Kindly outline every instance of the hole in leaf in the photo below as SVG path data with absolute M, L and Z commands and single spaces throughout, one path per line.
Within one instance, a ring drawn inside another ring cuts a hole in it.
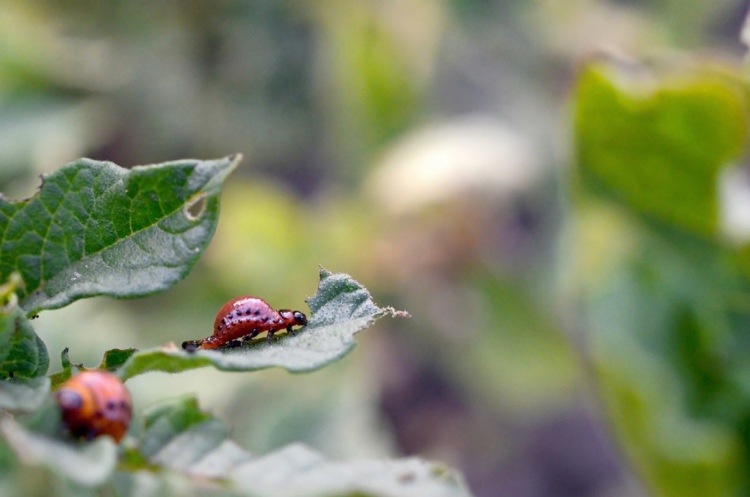
M 184 208 L 185 215 L 189 220 L 193 221 L 197 221 L 202 215 L 205 210 L 206 206 L 206 195 L 203 193 L 201 193 L 196 196 L 190 199 Z

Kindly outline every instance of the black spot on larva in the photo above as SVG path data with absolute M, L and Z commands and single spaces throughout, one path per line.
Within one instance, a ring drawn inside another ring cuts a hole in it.
M 220 330 L 218 331 L 222 330 L 223 326 L 222 325 L 218 325 L 217 328 L 217 330 Z
M 117 405 L 115 401 L 113 400 L 108 400 L 106 403 L 106 408 L 107 410 L 112 411 L 116 409 Z
M 263 323 L 267 323 L 269 321 L 269 317 L 267 316 L 263 316 L 261 319 L 261 320 Z
M 256 315 L 260 315 L 261 312 L 260 309 L 255 309 L 254 314 Z

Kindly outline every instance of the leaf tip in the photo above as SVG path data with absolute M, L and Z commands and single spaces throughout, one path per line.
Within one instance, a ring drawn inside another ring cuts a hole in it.
M 319 276 L 320 280 L 322 280 L 331 276 L 332 272 L 328 270 L 321 265 L 319 265 Z

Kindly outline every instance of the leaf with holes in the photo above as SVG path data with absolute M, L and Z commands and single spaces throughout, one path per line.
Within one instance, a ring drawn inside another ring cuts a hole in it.
M 81 159 L 43 177 L 41 189 L 28 200 L 12 202 L 0 197 L 0 280 L 5 280 L 11 272 L 19 272 L 25 285 L 18 291 L 22 309 L 29 315 L 43 309 L 59 308 L 81 298 L 99 295 L 118 297 L 137 297 L 165 290 L 181 280 L 190 270 L 214 233 L 218 217 L 220 186 L 241 159 L 239 155 L 211 161 L 185 160 L 149 166 L 139 166 L 128 170 L 111 163 Z
M 320 368 L 341 358 L 350 352 L 355 344 L 354 335 L 384 316 L 409 316 L 405 312 L 387 308 L 380 308 L 375 304 L 366 288 L 345 273 L 334 274 L 321 268 L 319 288 L 315 296 L 307 300 L 311 312 L 307 325 L 294 335 L 278 334 L 270 344 L 262 337 L 240 346 L 213 350 L 201 350 L 191 353 L 178 348 L 174 345 L 141 351 L 132 355 L 119 371 L 120 376 L 125 379 L 151 371 L 178 372 L 211 365 L 221 370 L 232 371 L 252 371 L 277 366 L 293 372 L 307 372 Z M 206 321 L 206 329 L 210 329 L 212 317 Z

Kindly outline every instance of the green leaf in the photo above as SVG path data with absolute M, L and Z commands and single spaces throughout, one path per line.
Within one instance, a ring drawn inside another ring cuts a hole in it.
M 190 270 L 209 241 L 216 227 L 219 205 L 219 190 L 223 181 L 239 162 L 240 155 L 212 161 L 185 160 L 150 166 L 139 166 L 128 170 L 111 163 L 80 159 L 43 178 L 42 188 L 30 199 L 12 203 L 0 197 L 0 279 L 15 271 L 20 273 L 25 285 L 19 295 L 22 307 L 30 314 L 42 309 L 60 308 L 77 299 L 97 295 L 120 297 L 135 297 L 163 291 L 182 279 Z
M 128 349 L 112 349 L 105 352 L 100 365 L 93 369 L 113 372 L 120 368 L 138 349 L 130 348 Z M 81 364 L 72 364 L 69 357 L 69 349 L 66 347 L 61 354 L 62 370 L 54 374 L 50 375 L 52 389 L 55 390 L 61 385 L 72 377 L 75 372 L 85 371 L 91 368 L 86 368 Z
M 351 351 L 355 344 L 354 335 L 371 325 L 374 321 L 387 315 L 407 317 L 407 313 L 388 308 L 381 308 L 375 305 L 367 289 L 346 274 L 333 274 L 321 268 L 319 288 L 315 296 L 307 300 L 312 312 L 308 320 L 308 325 L 293 336 L 277 335 L 273 344 L 268 344 L 264 338 L 258 339 L 239 347 L 216 350 L 200 350 L 191 353 L 177 348 L 174 344 L 135 353 L 125 364 L 119 373 L 124 380 L 143 373 L 153 371 L 176 372 L 212 365 L 218 369 L 229 371 L 252 371 L 277 366 L 293 372 L 308 372 L 322 367 L 341 358 Z M 210 329 L 210 319 L 206 319 L 206 328 Z
M 733 277 L 725 271 L 726 260 L 701 243 L 665 243 L 662 237 L 642 236 L 637 254 L 622 265 L 616 275 L 600 281 L 586 314 L 586 321 L 591 331 L 588 349 L 597 373 L 597 386 L 609 420 L 623 447 L 654 494 L 705 497 L 733 495 L 746 486 L 746 459 L 745 446 L 747 394 L 742 394 L 731 381 L 732 369 L 746 357 L 746 322 L 734 322 L 727 314 L 727 300 L 740 293 Z
M 100 485 L 111 478 L 115 469 L 117 461 L 117 452 L 115 443 L 108 437 L 101 437 L 92 442 L 77 444 L 70 441 L 65 441 L 28 430 L 10 418 L 0 419 L 0 433 L 13 449 L 21 461 L 26 464 L 47 467 L 81 485 L 92 486 Z
M 113 372 L 120 368 L 133 354 L 137 352 L 137 349 L 131 348 L 127 349 L 112 349 L 105 352 L 101 363 L 96 369 L 105 370 Z
M 585 185 L 613 198 L 637 213 L 690 233 L 713 238 L 719 231 L 719 212 L 717 178 L 721 168 L 740 156 L 747 142 L 747 99 L 742 81 L 728 73 L 707 69 L 669 78 L 644 81 L 637 81 L 613 65 L 592 64 L 582 72 L 576 91 L 575 126 L 575 145 L 577 166 Z
M 415 458 L 396 460 L 368 460 L 345 462 L 328 461 L 320 454 L 301 444 L 293 444 L 270 454 L 255 459 L 240 466 L 230 474 L 230 478 L 235 488 L 255 497 L 309 497 L 338 495 L 347 496 L 427 497 L 466 497 L 470 496 L 459 475 L 444 466 Z
M 7 302 L 0 308 L 0 379 L 15 377 L 25 377 L 32 378 L 43 375 L 47 372 L 49 361 L 46 346 L 36 334 L 33 329 L 23 310 L 18 306 L 15 288 L 11 277 L 9 282 L 0 289 L 0 297 L 7 298 Z

